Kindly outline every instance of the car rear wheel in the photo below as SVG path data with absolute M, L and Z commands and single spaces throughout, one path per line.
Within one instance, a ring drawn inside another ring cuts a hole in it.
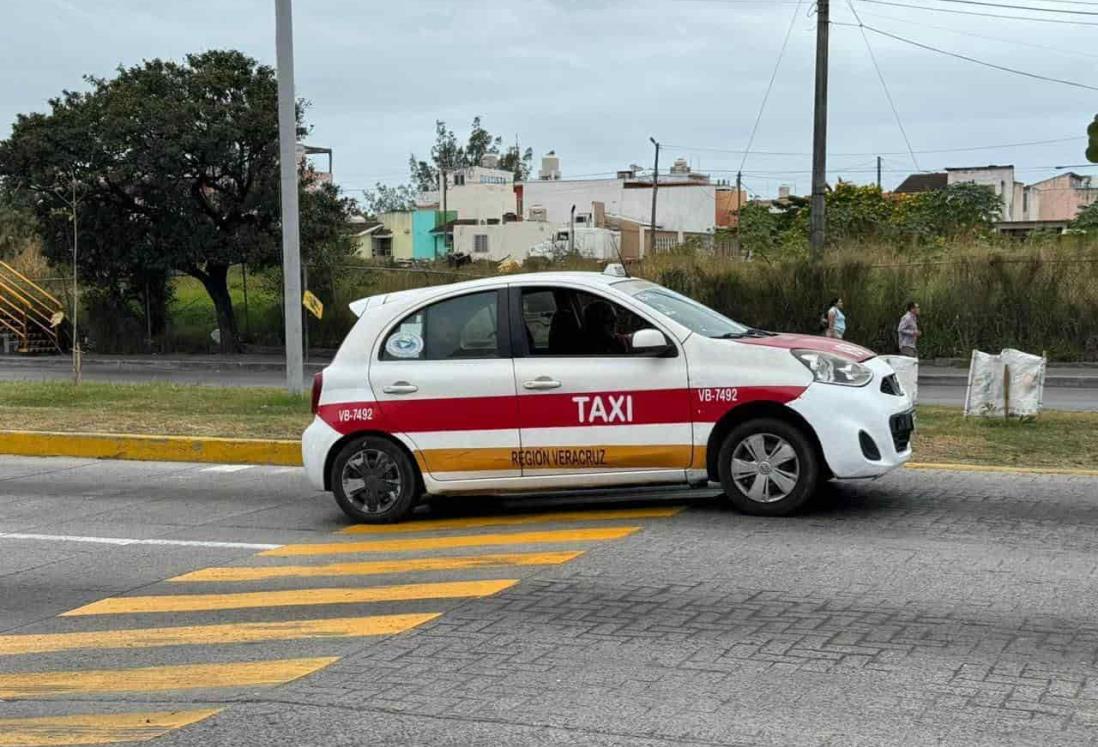
M 812 496 L 820 476 L 820 461 L 812 444 L 800 429 L 782 420 L 763 418 L 745 422 L 735 427 L 724 440 L 719 454 L 718 473 L 726 495 L 736 508 L 748 514 L 770 516 L 785 515 L 795 512 Z
M 353 520 L 363 523 L 390 523 L 399 521 L 405 517 L 414 505 L 418 483 L 414 466 L 405 452 L 389 440 L 373 436 L 366 436 L 352 441 L 345 445 L 333 461 L 330 483 L 338 505 Z

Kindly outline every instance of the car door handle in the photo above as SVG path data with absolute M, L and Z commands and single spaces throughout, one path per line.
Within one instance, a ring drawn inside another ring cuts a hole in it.
M 546 376 L 541 376 L 536 379 L 524 382 L 523 387 L 528 390 L 547 390 L 561 388 L 561 382 Z
M 382 392 L 389 394 L 408 394 L 418 391 L 418 387 L 405 381 L 397 381 L 390 385 L 384 387 Z

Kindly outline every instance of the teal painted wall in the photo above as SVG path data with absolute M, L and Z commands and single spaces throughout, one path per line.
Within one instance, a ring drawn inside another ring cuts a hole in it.
M 433 236 L 430 232 L 437 226 L 445 222 L 441 211 L 431 210 L 415 210 L 412 221 L 413 257 L 417 259 L 431 259 L 445 255 L 446 250 L 442 236 Z M 455 220 L 458 214 L 454 211 L 447 211 L 448 220 Z

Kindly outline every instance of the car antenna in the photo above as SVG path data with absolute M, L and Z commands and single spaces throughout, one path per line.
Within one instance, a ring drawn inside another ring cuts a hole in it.
M 615 252 L 619 260 L 619 266 L 622 268 L 622 277 L 630 278 L 627 267 L 620 248 L 620 233 L 616 241 L 613 236 L 611 238 L 614 246 Z

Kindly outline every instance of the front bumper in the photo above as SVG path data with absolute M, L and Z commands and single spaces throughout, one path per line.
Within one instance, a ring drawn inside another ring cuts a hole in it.
M 910 439 L 904 437 L 906 413 L 913 417 L 913 403 L 908 395 L 887 394 L 881 390 L 882 379 L 893 373 L 891 367 L 877 358 L 863 364 L 874 370 L 874 379 L 864 387 L 847 387 L 816 383 L 809 386 L 802 395 L 788 405 L 803 416 L 815 430 L 828 466 L 835 478 L 862 478 L 877 477 L 901 466 L 911 458 Z M 866 455 L 863 433 L 871 440 L 879 458 L 873 459 Z
M 328 456 L 332 448 L 340 439 L 341 435 L 328 424 L 319 418 L 315 418 L 302 435 L 302 459 L 306 475 L 313 486 L 321 490 L 325 490 L 325 469 Z

